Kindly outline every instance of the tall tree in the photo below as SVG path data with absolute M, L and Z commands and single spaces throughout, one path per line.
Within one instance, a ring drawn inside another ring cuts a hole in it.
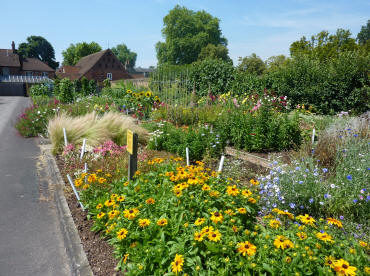
M 288 59 L 283 55 L 279 55 L 275 56 L 272 56 L 268 58 L 265 62 L 268 71 L 275 71 L 281 68 L 287 63 Z
M 360 31 L 357 36 L 357 39 L 360 45 L 364 45 L 370 38 L 370 21 L 369 19 L 366 26 L 362 26 Z
M 123 65 L 127 64 L 127 67 L 132 68 L 135 66 L 137 55 L 137 53 L 130 51 L 127 46 L 123 43 L 121 44 L 119 44 L 111 49 L 112 51 L 117 57 L 121 62 Z
M 227 40 L 222 35 L 219 25 L 220 20 L 217 18 L 204 11 L 199 11 L 195 12 L 184 7 L 177 5 L 163 18 L 164 26 L 162 33 L 165 39 L 165 42 L 158 42 L 156 45 L 158 64 L 169 64 L 176 65 L 189 64 L 197 60 L 201 50 L 209 44 L 227 46 Z
M 70 45 L 67 49 L 62 52 L 63 58 L 63 65 L 70 65 L 72 66 L 76 64 L 82 57 L 98 52 L 102 50 L 101 46 L 98 43 L 94 42 L 89 43 L 85 42 L 81 42 L 83 43 L 70 44 Z
M 198 57 L 198 60 L 211 59 L 221 59 L 225 61 L 231 61 L 230 57 L 228 55 L 228 50 L 226 46 L 219 44 L 221 45 L 218 45 L 208 44 L 206 47 L 202 48 L 200 53 Z
M 50 43 L 44 38 L 40 36 L 29 36 L 31 37 L 27 37 L 27 42 L 21 43 L 18 48 L 18 52 L 22 57 L 27 58 L 37 58 L 46 63 L 52 68 L 55 69 L 59 66 L 59 63 L 55 61 L 55 53 L 54 49 Z
M 290 53 L 292 57 L 303 55 L 308 55 L 312 57 L 316 58 L 322 61 L 327 60 L 334 57 L 337 57 L 339 53 L 349 51 L 353 51 L 358 49 L 355 39 L 351 37 L 351 31 L 342 29 L 337 29 L 335 34 L 330 35 L 328 31 L 323 31 L 314 36 L 312 36 L 310 41 L 303 37 L 298 41 L 292 43 L 290 47 Z
M 266 65 L 261 58 L 254 53 L 250 54 L 252 55 L 243 58 L 239 57 L 239 61 L 238 70 L 252 74 L 257 75 L 262 75 L 266 69 Z

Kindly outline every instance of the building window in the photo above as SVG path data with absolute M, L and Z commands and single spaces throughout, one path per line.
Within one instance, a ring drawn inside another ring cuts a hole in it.
M 10 69 L 7 67 L 3 67 L 2 69 L 2 73 L 5 77 L 6 76 L 10 75 Z
M 26 71 L 26 76 L 33 76 L 33 72 L 31 71 Z
M 48 73 L 46 72 L 42 72 L 42 76 L 44 77 L 48 77 Z
M 107 79 L 112 80 L 112 73 L 107 73 Z

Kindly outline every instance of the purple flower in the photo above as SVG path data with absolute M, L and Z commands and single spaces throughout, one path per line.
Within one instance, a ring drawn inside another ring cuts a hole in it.
M 310 200 L 309 198 L 309 203 L 311 203 L 311 205 L 314 201 L 315 200 L 311 198 Z
M 355 134 L 352 136 L 357 137 L 358 137 L 358 134 Z
M 302 182 L 300 179 L 299 184 L 303 184 L 303 180 Z
M 323 168 L 323 172 L 325 173 L 329 171 L 328 170 L 327 168 Z
M 348 180 L 352 180 L 352 176 L 350 175 L 348 175 L 347 178 Z
M 370 199 L 370 195 L 368 195 L 366 199 L 366 201 L 369 201 Z
M 324 233 L 324 230 L 320 230 L 321 233 Z
M 354 199 L 353 202 L 356 203 L 359 201 L 356 199 Z
M 324 198 L 326 199 L 330 199 L 331 197 L 331 195 L 329 194 L 324 194 Z
M 290 203 L 290 208 L 293 209 L 295 208 L 295 204 L 294 203 Z
M 341 215 L 339 218 L 342 220 L 344 219 L 344 216 Z

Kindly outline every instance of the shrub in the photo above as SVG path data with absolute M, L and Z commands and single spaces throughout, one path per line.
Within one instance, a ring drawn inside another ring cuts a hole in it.
M 75 94 L 74 90 L 74 86 L 72 82 L 67 78 L 65 78 L 61 80 L 58 85 L 57 92 L 59 94 L 56 94 L 57 98 L 63 103 L 70 103 L 74 101 L 74 94 Z
M 190 78 L 193 85 L 195 85 L 197 95 L 202 96 L 206 96 L 210 93 L 213 95 L 217 95 L 228 92 L 231 88 L 233 76 L 234 69 L 231 62 L 226 62 L 220 59 L 208 59 L 196 62 L 192 64 L 192 69 Z
M 219 156 L 222 152 L 225 145 L 218 134 L 217 134 L 208 126 L 201 126 L 198 128 L 193 127 L 185 128 L 177 128 L 171 124 L 166 122 L 156 124 L 156 130 L 153 132 L 148 144 L 149 149 L 162 150 L 168 151 L 183 157 L 186 155 L 186 147 L 189 147 L 189 155 L 191 160 L 201 160 L 205 154 L 208 153 L 212 156 Z
M 30 93 L 29 93 L 31 97 L 40 96 L 51 96 L 52 94 L 52 84 L 44 83 L 42 84 L 36 84 L 32 85 L 30 89 Z

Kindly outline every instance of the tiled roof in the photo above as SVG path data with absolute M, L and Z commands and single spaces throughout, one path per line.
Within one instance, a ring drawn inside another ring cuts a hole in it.
M 49 72 L 53 72 L 56 71 L 47 65 L 47 64 L 36 58 L 25 58 L 23 61 L 23 63 L 22 70 L 27 71 L 40 71 Z
M 92 54 L 91 54 L 80 59 L 76 65 L 76 67 L 80 67 L 79 73 L 81 77 L 82 76 L 92 68 L 98 61 L 108 50 L 109 49 Z
M 20 67 L 20 63 L 18 54 L 14 53 L 13 52 L 12 50 L 8 49 L 0 49 L 0 66 L 19 67 Z

